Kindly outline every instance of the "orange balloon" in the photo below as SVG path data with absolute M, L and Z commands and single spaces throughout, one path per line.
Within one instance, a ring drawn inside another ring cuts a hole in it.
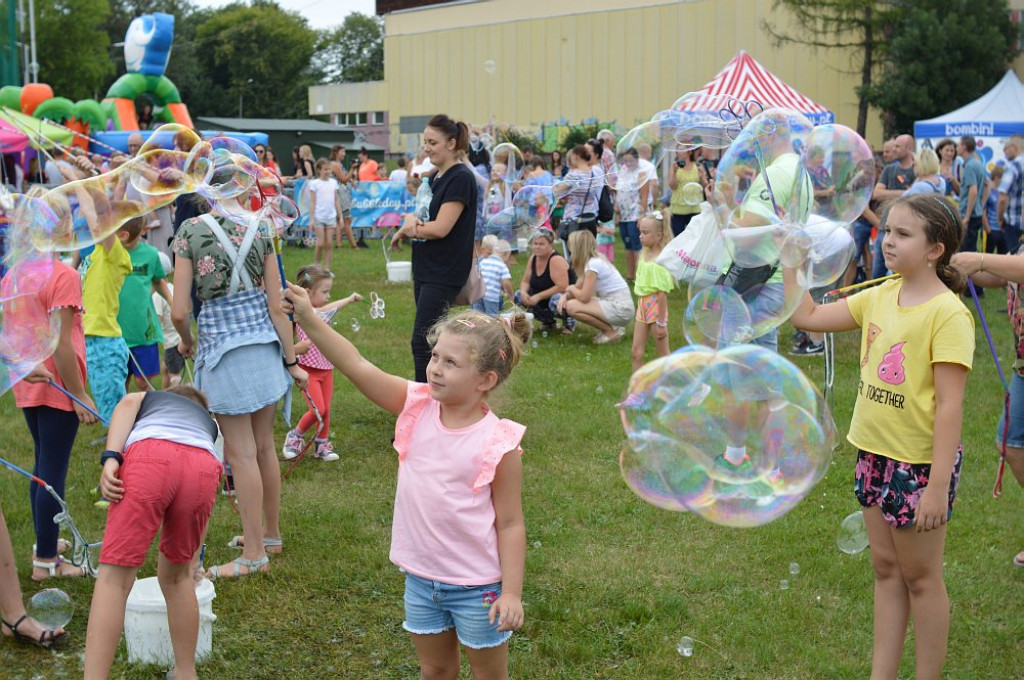
M 41 83 L 31 83 L 23 86 L 20 98 L 21 112 L 31 116 L 37 106 L 44 101 L 53 97 L 54 95 L 52 88 L 47 84 Z

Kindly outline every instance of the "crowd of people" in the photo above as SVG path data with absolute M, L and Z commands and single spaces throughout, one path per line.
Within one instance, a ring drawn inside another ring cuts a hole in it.
M 159 578 L 168 606 L 175 657 L 174 678 L 193 678 L 197 620 L 192 583 L 224 462 L 229 464 L 243 532 L 229 541 L 242 556 L 204 572 L 211 579 L 243 578 L 270 571 L 272 556 L 286 549 L 280 521 L 280 464 L 273 430 L 276 404 L 299 388 L 309 397 L 308 410 L 284 441 L 283 458 L 296 458 L 310 429 L 321 461 L 338 460 L 329 438 L 334 374 L 338 370 L 369 399 L 397 417 L 394 444 L 400 460 L 390 559 L 405 571 L 405 628 L 411 634 L 425 677 L 454 677 L 463 645 L 476 677 L 507 677 L 508 638 L 521 626 L 525 533 L 520 496 L 523 425 L 496 417 L 487 404 L 489 394 L 509 377 L 533 331 L 577 333 L 581 325 L 593 327 L 595 344 L 618 343 L 633 323 L 632 366 L 642 367 L 651 339 L 658 357 L 670 353 L 668 296 L 677 283 L 656 260 L 673 237 L 684 233 L 700 209 L 681 193 L 695 182 L 707 191 L 715 179 L 717 153 L 706 149 L 681 151 L 659 168 L 644 145 L 616 154 L 612 131 L 546 159 L 524 148 L 522 177 L 507 187 L 509 157 L 492 157 L 465 124 L 440 113 L 426 123 L 421 154 L 389 173 L 363 150 L 347 168 L 344 146 L 317 160 L 306 145 L 295 150 L 296 177 L 310 181 L 316 260 L 285 282 L 270 240 L 238 215 L 253 197 L 226 198 L 216 205 L 181 196 L 175 210 L 135 217 L 77 256 L 74 269 L 58 262 L 39 299 L 63 321 L 57 351 L 13 391 L 35 442 L 35 472 L 61 495 L 79 423 L 109 422 L 99 488 L 109 509 L 86 645 L 86 678 L 109 676 L 129 589 L 161 524 Z M 898 273 L 901 277 L 829 305 L 803 295 L 791 322 L 799 331 L 793 354 L 820 354 L 822 332 L 862 329 L 862 382 L 887 392 L 902 384 L 899 412 L 860 391 L 848 438 L 858 448 L 855 491 L 865 510 L 876 582 L 874 678 L 896 677 L 909 617 L 915 620 L 918 678 L 940 677 L 950 611 L 941 570 L 944 536 L 959 481 L 962 401 L 974 347 L 973 318 L 960 299 L 968 274 L 981 286 L 1008 286 L 1017 353 L 1008 419 L 998 428 L 1012 471 L 1024 485 L 1024 308 L 1016 284 L 1024 280 L 1020 257 L 1024 138 L 1009 138 L 1002 172 L 987 172 L 970 136 L 916 151 L 913 138 L 904 134 L 885 143 L 871 203 L 851 227 L 857 251 L 843 277 L 846 282 Z M 332 247 L 357 244 L 351 226 L 351 185 L 386 178 L 414 188 L 428 181 L 432 196 L 426 214 L 408 214 L 392 236 L 392 247 L 411 243 L 415 310 L 410 341 L 414 380 L 384 373 L 326 323 L 338 309 L 360 299 L 356 293 L 332 302 Z M 526 240 L 530 251 L 519 285 L 511 279 L 518 243 L 487 233 L 488 222 L 522 185 L 566 183 L 570 190 Z M 64 561 L 51 498 L 32 485 L 30 499 L 35 524 L 32 580 L 81 577 L 88 571 Z M 6 526 L 0 521 L 0 600 L 4 633 L 48 645 L 67 636 L 24 615 Z M 53 178 L 70 182 L 117 167 L 130 157 L 95 158 L 57 151 Z M 792 269 L 771 266 L 761 279 L 763 315 L 796 285 Z M 723 453 L 727 464 L 742 466 L 750 456 L 738 442 Z M 188 358 L 194 361 L 194 386 L 177 385 Z M 255 147 L 259 163 L 274 168 L 270 147 Z M 777 350 L 774 329 L 752 341 Z M 750 275 L 736 268 L 722 278 L 730 286 Z M 888 484 L 895 473 L 915 481 L 904 488 Z M 128 185 L 111 200 L 135 201 Z M 162 392 L 150 389 L 161 372 L 167 377 Z M 615 265 L 617 233 L 626 258 Z M 140 137 L 128 140 L 134 154 L 143 146 Z M 615 167 L 618 188 L 605 180 Z

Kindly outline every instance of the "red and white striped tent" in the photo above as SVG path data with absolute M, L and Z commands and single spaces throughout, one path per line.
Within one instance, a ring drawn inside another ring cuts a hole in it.
M 756 101 L 766 109 L 777 107 L 792 109 L 804 114 L 816 125 L 834 123 L 834 114 L 784 82 L 749 55 L 745 50 L 740 50 L 715 77 L 697 92 L 708 97 L 696 96 L 682 105 L 681 110 L 700 111 L 720 107 L 721 97 L 732 97 L 742 101 Z

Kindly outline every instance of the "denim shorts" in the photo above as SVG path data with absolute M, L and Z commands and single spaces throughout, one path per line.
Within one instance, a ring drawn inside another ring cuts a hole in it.
M 404 630 L 417 635 L 439 634 L 454 628 L 461 644 L 470 649 L 484 649 L 497 647 L 507 642 L 512 635 L 512 631 L 498 632 L 498 619 L 492 625 L 489 620 L 490 606 L 501 596 L 501 582 L 476 586 L 460 586 L 424 579 L 406 572 Z
M 1024 448 L 1024 378 L 1013 371 L 1009 388 L 1010 397 L 1009 410 L 1009 430 L 1006 434 L 1006 445 L 1011 448 Z M 1002 445 L 1004 437 L 1004 429 L 1006 425 L 1006 415 L 1004 412 L 1000 417 L 996 435 L 997 444 Z
M 634 252 L 640 251 L 642 247 L 637 221 L 622 221 L 618 223 L 620 234 L 626 250 Z

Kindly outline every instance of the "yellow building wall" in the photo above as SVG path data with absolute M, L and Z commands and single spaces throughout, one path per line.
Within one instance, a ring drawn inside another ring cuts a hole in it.
M 385 15 L 385 78 L 382 83 L 333 85 L 310 89 L 310 113 L 329 113 L 389 109 L 392 126 L 392 148 L 404 148 L 397 130 L 400 117 L 443 112 L 478 126 L 495 122 L 534 130 L 565 117 L 572 123 L 592 118 L 628 129 L 669 107 L 680 95 L 703 86 L 742 48 L 782 80 L 835 113 L 837 121 L 855 128 L 857 115 L 856 87 L 860 75 L 851 72 L 850 53 L 839 50 L 818 50 L 802 45 L 775 46 L 761 25 L 764 20 L 785 24 L 786 14 L 774 12 L 771 0 L 705 0 L 701 2 L 605 0 L 494 0 Z M 869 116 L 868 140 L 879 146 L 882 132 L 875 112 Z

